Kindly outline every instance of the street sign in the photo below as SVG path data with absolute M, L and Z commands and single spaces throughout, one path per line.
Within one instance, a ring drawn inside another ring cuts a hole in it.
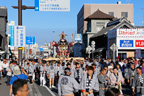
M 33 36 L 26 36 L 26 44 L 29 45 L 35 44 L 35 37 Z
M 14 39 L 14 46 L 17 47 L 25 47 L 25 38 L 26 40 L 25 33 L 26 35 L 25 30 L 25 26 L 15 26 Z
M 43 52 L 45 50 L 42 48 L 40 48 L 40 51 Z
M 114 43 L 110 48 L 112 51 L 116 51 L 118 48 Z
M 35 0 L 35 11 L 70 11 L 70 0 Z

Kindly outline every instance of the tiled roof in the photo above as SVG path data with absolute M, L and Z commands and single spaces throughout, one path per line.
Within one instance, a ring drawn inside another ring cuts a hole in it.
M 98 9 L 98 10 L 91 15 L 89 16 L 85 19 L 86 21 L 92 19 L 111 19 L 116 18 L 103 12 Z

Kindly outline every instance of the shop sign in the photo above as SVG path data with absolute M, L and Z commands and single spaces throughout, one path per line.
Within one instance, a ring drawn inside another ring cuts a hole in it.
M 133 40 L 120 40 L 120 47 L 134 47 Z
M 138 47 L 144 47 L 144 40 L 135 40 L 135 46 Z

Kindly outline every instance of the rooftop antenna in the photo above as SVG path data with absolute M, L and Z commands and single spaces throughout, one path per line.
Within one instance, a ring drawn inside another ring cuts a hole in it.
M 131 0 L 127 0 L 127 3 L 130 4 Z

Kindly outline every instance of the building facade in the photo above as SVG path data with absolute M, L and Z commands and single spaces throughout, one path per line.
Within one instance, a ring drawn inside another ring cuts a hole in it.
M 112 56 L 112 50 L 109 49 L 115 41 L 114 40 L 116 39 L 112 39 L 107 36 L 114 36 L 114 34 L 108 35 L 110 31 L 111 32 L 113 30 L 120 29 L 118 28 L 132 29 L 137 28 L 131 24 L 130 23 L 124 16 L 123 18 L 117 19 L 116 18 L 111 21 L 107 23 L 106 27 L 102 28 L 102 30 L 101 30 L 97 33 L 93 35 L 90 39 L 90 43 L 93 41 L 97 42 L 96 43 L 95 51 L 94 53 L 96 58 L 97 55 L 102 57 L 103 58 L 111 58 Z
M 132 23 L 130 24 L 134 24 L 134 15 L 133 15 L 134 13 L 133 4 L 121 4 L 121 2 L 117 2 L 117 4 L 84 4 L 80 11 L 79 12 L 77 16 L 77 33 L 81 33 L 79 34 L 85 33 L 85 32 L 87 29 L 87 21 L 83 20 L 92 14 L 97 10 L 99 9 L 103 12 L 110 15 L 115 17 L 118 18 L 127 17 L 127 19 Z
M 115 18 L 119 18 L 126 17 L 127 19 L 130 23 L 130 24 L 134 25 L 133 6 L 133 4 L 121 4 L 121 2 L 117 2 L 117 4 L 84 4 L 80 11 L 79 12 L 77 16 L 77 32 L 78 34 L 82 34 L 82 53 L 84 54 L 81 54 L 85 57 L 86 48 L 87 48 L 89 44 L 90 46 L 90 39 L 93 35 L 98 33 L 98 32 L 103 29 L 102 28 L 106 27 L 107 23 L 108 23 L 114 19 Z
M 108 56 L 109 58 L 109 56 L 112 57 L 112 52 L 110 50 L 110 46 L 115 43 L 117 47 L 116 52 L 116 57 L 118 57 L 120 59 L 129 58 L 133 58 L 133 57 L 137 58 L 144 57 L 144 28 L 130 28 L 132 29 L 126 28 L 121 28 L 119 29 L 114 29 L 108 32 Z
M 7 23 L 7 8 L 5 7 L 0 7 L 0 55 L 4 55 L 4 58 L 8 58 L 7 57 L 9 54 L 8 55 L 9 51 L 7 41 L 7 37 L 9 36 L 6 35 L 6 31 L 7 25 L 6 27 Z

